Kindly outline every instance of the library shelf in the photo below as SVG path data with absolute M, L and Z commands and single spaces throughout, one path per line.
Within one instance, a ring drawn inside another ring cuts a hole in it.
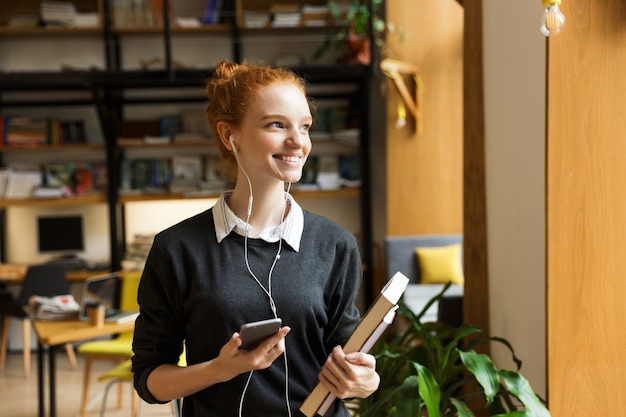
M 221 193 L 220 191 L 203 193 L 202 192 L 184 193 L 148 193 L 126 194 L 120 193 L 119 202 L 122 204 L 137 202 L 172 200 L 212 199 L 218 199 Z M 334 189 L 330 189 L 300 190 L 295 187 L 289 192 L 295 197 L 302 199 L 325 199 L 348 198 L 357 198 L 361 196 L 361 191 L 359 187 L 355 187 Z
M 103 204 L 108 202 L 107 196 L 103 193 L 91 193 L 83 196 L 79 196 L 55 198 L 25 198 L 27 199 L 18 198 L 0 199 L 0 208 L 23 206 L 44 206 L 48 207 L 55 206 L 72 206 L 76 205 Z

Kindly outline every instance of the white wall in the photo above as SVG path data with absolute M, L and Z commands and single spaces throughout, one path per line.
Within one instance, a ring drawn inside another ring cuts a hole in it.
M 126 236 L 127 242 L 131 242 L 135 234 L 156 233 L 186 218 L 201 212 L 215 205 L 216 199 L 198 199 L 196 200 L 183 200 L 140 202 L 130 203 L 125 205 L 126 221 Z M 360 230 L 360 208 L 358 199 L 343 198 L 335 200 L 300 198 L 296 196 L 296 200 L 305 209 L 327 217 L 341 224 L 352 233 L 358 234 Z
M 545 70 L 546 41 L 539 31 L 539 24 L 542 11 L 540 1 L 498 0 L 485 0 L 483 4 L 486 128 L 486 155 L 489 289 L 491 334 L 509 339 L 524 363 L 521 370 L 539 394 L 545 397 L 546 381 L 545 289 Z M 510 355 L 500 348 L 491 351 L 499 366 L 511 366 Z
M 99 204 L 68 206 L 27 206 L 8 207 L 7 212 L 7 246 L 6 251 L 8 263 L 35 263 L 47 261 L 51 257 L 47 255 L 42 255 L 37 252 L 37 227 L 36 222 L 37 216 L 53 214 L 57 215 L 74 214 L 82 215 L 85 237 L 85 251 L 78 254 L 83 259 L 96 262 L 107 262 L 110 258 L 109 227 L 107 206 L 103 203 Z
M 125 208 L 126 220 L 126 237 L 127 243 L 131 243 L 135 234 L 145 234 L 156 233 L 185 219 L 206 210 L 215 204 L 216 199 L 195 199 L 193 200 L 168 200 L 148 202 L 139 202 L 126 204 Z

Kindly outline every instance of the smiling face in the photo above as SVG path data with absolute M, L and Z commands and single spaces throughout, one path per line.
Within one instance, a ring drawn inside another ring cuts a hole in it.
M 251 103 L 241 123 L 232 133 L 237 150 L 237 157 L 252 181 L 256 183 L 287 182 L 296 182 L 300 180 L 302 169 L 311 150 L 311 141 L 309 135 L 309 130 L 313 121 L 308 101 L 300 88 L 292 83 L 279 82 L 260 89 Z

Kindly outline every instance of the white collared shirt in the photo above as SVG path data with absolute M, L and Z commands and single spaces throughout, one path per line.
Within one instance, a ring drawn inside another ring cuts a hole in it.
M 258 238 L 272 243 L 278 242 L 281 237 L 292 249 L 298 253 L 302 234 L 304 218 L 303 210 L 289 193 L 285 192 L 285 196 L 290 207 L 290 209 L 284 221 L 280 225 L 267 228 L 258 235 Z M 233 192 L 233 190 L 222 193 L 213 208 L 213 216 L 216 233 L 217 242 L 219 243 L 232 231 L 242 236 L 246 236 L 246 231 L 250 229 L 250 225 L 235 215 L 226 202 Z

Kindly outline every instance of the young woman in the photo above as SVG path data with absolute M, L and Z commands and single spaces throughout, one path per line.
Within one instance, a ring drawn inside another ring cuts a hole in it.
M 207 84 L 208 104 L 207 115 L 212 133 L 225 161 L 237 175 L 234 189 L 223 193 L 215 206 L 158 234 L 149 255 L 139 287 L 140 315 L 135 326 L 133 366 L 136 388 L 142 398 L 151 403 L 183 398 L 183 415 L 188 416 L 213 417 L 256 416 L 299 416 L 298 408 L 319 380 L 338 398 L 365 397 L 377 389 L 379 381 L 373 356 L 362 353 L 344 354 L 341 348 L 358 322 L 360 314 L 354 304 L 361 280 L 361 261 L 354 236 L 334 222 L 301 209 L 285 188 L 298 181 L 311 148 L 309 132 L 313 119 L 303 80 L 288 70 L 249 64 L 235 64 L 221 61 Z M 275 317 L 282 318 L 283 327 L 252 350 L 241 349 L 240 326 L 246 323 Z M 326 416 L 350 416 L 342 402 L 337 400 Z M 184 345 L 188 367 L 176 366 Z

